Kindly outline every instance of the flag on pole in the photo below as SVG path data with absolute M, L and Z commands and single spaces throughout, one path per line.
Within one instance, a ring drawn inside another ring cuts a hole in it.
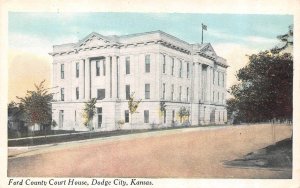
M 202 28 L 203 30 L 207 30 L 207 25 L 202 24 Z

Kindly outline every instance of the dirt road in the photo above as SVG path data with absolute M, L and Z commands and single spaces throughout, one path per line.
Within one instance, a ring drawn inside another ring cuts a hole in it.
M 37 177 L 148 177 L 157 178 L 161 177 L 178 178 L 291 178 L 291 169 L 276 170 L 253 168 L 234 168 L 224 166 L 222 162 L 239 158 L 248 153 L 272 144 L 273 139 L 270 125 L 252 125 L 250 126 L 232 126 L 215 129 L 206 129 L 196 128 L 191 131 L 186 131 L 167 134 L 162 134 L 158 132 L 149 136 L 128 139 L 113 139 L 109 141 L 96 141 L 74 147 L 63 147 L 59 149 L 28 156 L 13 158 L 8 159 L 8 176 Z M 276 139 L 277 141 L 290 137 L 293 129 L 289 126 L 276 126 Z

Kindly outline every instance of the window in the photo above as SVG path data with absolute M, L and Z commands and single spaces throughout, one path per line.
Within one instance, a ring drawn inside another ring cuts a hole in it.
M 174 84 L 172 84 L 171 87 L 171 100 L 175 99 L 174 98 Z
M 76 78 L 80 77 L 79 76 L 79 63 L 77 61 L 76 66 Z
M 64 88 L 61 88 L 61 101 L 64 101 Z
M 105 89 L 97 89 L 97 100 L 103 100 L 105 97 Z
M 186 91 L 187 93 L 187 101 L 189 101 L 189 87 L 188 86 Z
M 213 102 L 215 102 L 215 91 L 213 91 Z
M 182 86 L 180 86 L 179 89 L 179 101 L 181 101 L 181 96 L 182 90 Z
M 166 71 L 166 57 L 167 56 L 163 55 L 163 73 L 167 72 Z
M 129 123 L 129 110 L 125 110 L 125 123 Z
M 76 98 L 78 101 L 79 97 L 79 87 L 76 87 Z
M 100 76 L 100 65 L 99 61 L 96 61 L 96 76 Z
M 182 77 L 182 61 L 180 61 L 179 75 L 179 77 Z
M 60 110 L 59 113 L 59 127 L 62 128 L 63 127 L 64 119 L 64 110 Z
M 126 57 L 126 74 L 130 74 L 130 57 Z
M 216 94 L 218 95 L 218 99 L 217 102 L 220 102 L 219 92 Z
M 126 85 L 126 100 L 129 100 L 130 98 L 130 85 Z
M 64 64 L 61 64 L 61 79 L 64 79 Z
M 175 110 L 172 110 L 172 123 L 176 122 L 175 121 Z
M 163 122 L 166 123 L 166 111 L 165 109 L 163 113 L 165 114 L 163 114 L 164 116 Z
M 172 64 L 171 71 L 171 75 L 174 75 L 174 69 L 175 61 L 173 57 L 172 59 Z
M 145 99 L 150 99 L 150 84 L 145 84 Z
M 163 94 L 162 98 L 165 99 L 165 83 L 163 83 Z
M 190 66 L 189 65 L 191 64 L 187 63 L 187 78 L 189 78 L 189 70 Z
M 149 123 L 149 110 L 144 110 L 144 123 Z
M 101 128 L 102 122 L 102 107 L 98 108 L 97 109 L 98 123 L 98 128 Z
M 218 86 L 220 86 L 220 75 L 218 71 Z
M 146 55 L 145 58 L 145 72 L 148 73 L 150 72 L 150 55 Z
M 107 75 L 106 74 L 106 63 L 104 59 L 103 61 L 103 76 Z

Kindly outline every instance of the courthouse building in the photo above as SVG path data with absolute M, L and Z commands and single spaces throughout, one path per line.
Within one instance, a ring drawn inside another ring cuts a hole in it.
M 93 98 L 97 98 L 96 113 L 93 119 L 93 126 L 95 130 L 116 130 L 117 122 L 124 121 L 123 129 L 142 129 L 157 125 L 163 126 L 180 125 L 179 108 L 184 107 L 190 111 L 189 121 L 191 125 L 220 124 L 227 122 L 227 113 L 225 105 L 226 91 L 226 71 L 227 65 L 226 60 L 218 56 L 210 44 L 190 44 L 162 31 L 152 31 L 148 32 L 118 36 L 106 36 L 93 32 L 78 42 L 52 46 L 54 51 L 49 54 L 53 57 L 53 85 L 55 94 L 52 109 L 53 120 L 57 122 L 57 129 L 72 129 L 79 130 L 84 128 L 82 116 L 85 102 Z M 131 119 L 128 108 L 128 98 L 133 91 L 135 99 L 141 99 L 138 109 Z M 160 111 L 160 104 L 163 100 L 165 104 L 165 116 Z

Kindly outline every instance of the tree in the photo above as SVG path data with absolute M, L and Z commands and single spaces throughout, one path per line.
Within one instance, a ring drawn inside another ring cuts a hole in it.
M 93 129 L 92 124 L 93 123 L 91 123 L 96 112 L 96 107 L 95 105 L 97 101 L 96 98 L 92 98 L 92 99 L 86 102 L 85 103 L 84 109 L 83 111 L 84 125 L 90 129 L 88 130 L 92 130 Z
M 286 34 L 280 35 L 277 36 L 277 39 L 280 40 L 281 44 L 279 46 L 275 46 L 272 50 L 271 48 L 272 53 L 278 53 L 286 49 L 290 46 L 293 46 L 293 25 L 291 25 L 289 26 L 289 30 Z
M 35 124 L 39 124 L 45 127 L 43 128 L 51 126 L 52 118 L 51 101 L 52 103 L 54 93 L 50 93 L 49 91 L 50 89 L 44 87 L 45 80 L 43 80 L 39 85 L 35 84 L 34 83 L 35 89 L 34 91 L 27 91 L 27 93 L 25 97 L 17 97 L 20 101 L 19 107 L 24 109 L 25 118 L 31 127 Z
M 132 115 L 135 113 L 137 113 L 137 109 L 141 101 L 141 99 L 139 100 L 135 100 L 134 95 L 134 91 L 130 96 L 128 103 L 128 106 L 130 115 L 130 119 L 131 131 L 132 129 Z
M 235 117 L 237 121 L 255 122 L 269 120 L 274 118 L 287 119 L 292 119 L 292 107 L 293 67 L 293 57 L 290 53 L 286 53 L 286 48 L 293 45 L 293 25 L 291 25 L 287 34 L 277 36 L 277 38 L 284 44 L 279 47 L 277 46 L 269 51 L 269 50 L 264 51 L 249 56 L 249 61 L 248 65 L 238 71 L 237 76 L 239 83 L 231 87 L 230 92 L 234 97 L 234 99 L 228 100 L 227 104 L 229 112 L 228 115 L 231 116 L 233 112 L 237 112 Z
M 161 101 L 160 104 L 160 112 L 161 116 L 165 117 L 164 118 L 165 120 L 166 112 L 166 105 L 164 101 Z
M 182 123 L 182 120 L 186 118 L 187 116 L 189 119 L 190 113 L 189 109 L 185 108 L 187 107 L 180 107 L 178 114 L 180 118 L 180 122 Z
M 293 75 L 293 59 L 291 54 L 287 53 L 282 54 L 278 53 L 273 53 L 269 51 L 265 51 L 257 54 L 253 54 L 249 56 L 249 64 L 243 68 L 239 70 L 237 76 L 239 83 L 231 87 L 231 94 L 235 97 L 234 106 L 237 110 L 237 118 L 249 122 L 255 122 L 268 120 L 274 118 L 281 118 L 288 119 L 292 117 L 292 97 Z

